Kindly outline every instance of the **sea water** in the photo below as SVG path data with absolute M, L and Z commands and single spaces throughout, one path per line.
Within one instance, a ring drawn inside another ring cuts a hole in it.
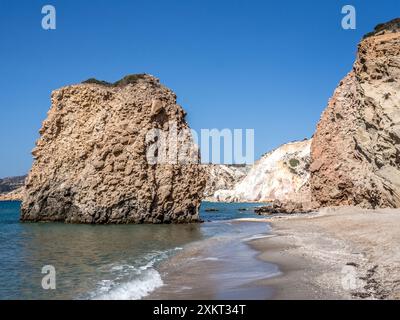
M 142 299 L 164 284 L 162 276 L 157 268 L 162 262 L 180 252 L 187 246 L 194 243 L 201 246 L 202 241 L 216 237 L 221 238 L 238 237 L 238 228 L 232 225 L 232 220 L 243 218 L 259 218 L 253 211 L 257 204 L 232 204 L 203 202 L 199 215 L 206 222 L 199 224 L 175 225 L 78 225 L 59 223 L 23 223 L 19 222 L 20 202 L 0 202 L 0 299 Z M 42 273 L 42 268 L 49 265 L 55 268 L 56 290 L 45 290 L 42 286 L 42 279 L 47 275 Z M 263 237 L 259 230 L 267 230 L 252 227 L 240 236 L 244 239 Z

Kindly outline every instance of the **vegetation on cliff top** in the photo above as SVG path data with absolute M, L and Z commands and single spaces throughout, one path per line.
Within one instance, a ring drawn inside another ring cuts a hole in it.
M 133 85 L 137 84 L 140 80 L 144 80 L 148 79 L 149 75 L 145 74 L 132 74 L 126 76 L 119 80 L 113 83 L 108 82 L 106 81 L 100 80 L 93 78 L 88 79 L 82 82 L 82 83 L 87 84 L 95 84 L 113 87 L 124 86 L 129 84 L 133 84 Z
M 400 29 L 400 18 L 396 18 L 386 23 L 381 23 L 375 26 L 374 31 L 372 31 L 368 33 L 363 36 L 363 39 L 376 35 L 376 34 L 385 30 L 393 32 L 396 32 L 396 29 Z

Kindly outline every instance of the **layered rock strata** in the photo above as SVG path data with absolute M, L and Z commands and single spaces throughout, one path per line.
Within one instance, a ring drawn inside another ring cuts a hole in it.
M 330 101 L 319 122 L 313 139 L 311 151 L 312 163 L 310 167 L 311 173 L 311 187 L 312 199 L 316 207 L 329 206 L 355 205 L 368 208 L 383 207 L 400 207 L 400 18 L 385 24 L 378 25 L 375 31 L 365 36 L 359 45 L 357 57 L 352 70 L 340 83 Z

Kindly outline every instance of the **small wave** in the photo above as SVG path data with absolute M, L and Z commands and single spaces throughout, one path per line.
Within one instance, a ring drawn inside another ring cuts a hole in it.
M 216 261 L 220 260 L 220 258 L 214 257 L 193 257 L 189 258 L 189 260 L 202 261 Z
M 252 218 L 254 217 L 249 217 L 247 218 L 237 218 L 229 220 L 229 221 L 236 222 L 270 222 L 270 219 L 262 217 L 258 217 Z
M 204 257 L 206 258 L 202 258 L 199 260 L 208 261 L 216 261 L 221 260 L 219 258 L 215 257 Z
M 135 300 L 140 299 L 146 296 L 156 289 L 163 285 L 163 282 L 160 273 L 153 268 L 157 263 L 167 258 L 171 253 L 184 249 L 180 247 L 175 247 L 175 248 L 163 251 L 153 251 L 146 254 L 139 258 L 140 264 L 138 265 L 133 265 L 126 263 L 126 261 L 107 265 L 100 268 L 101 272 L 107 272 L 113 280 L 102 280 L 97 283 L 96 289 L 89 294 L 89 299 L 100 300 Z
M 246 242 L 259 239 L 268 238 L 272 236 L 270 235 L 261 234 L 258 234 L 251 236 L 243 239 L 244 242 Z
M 114 272 L 118 272 L 128 270 L 134 270 L 135 268 L 136 267 L 127 264 L 123 264 L 121 265 L 113 265 L 110 270 L 110 271 Z
M 192 290 L 193 288 L 194 287 L 186 286 L 182 286 L 182 287 L 176 290 L 176 292 L 181 292 L 189 290 Z
M 98 291 L 109 291 L 107 292 L 93 297 L 94 300 L 137 300 L 143 298 L 156 289 L 162 286 L 163 282 L 159 273 L 154 269 L 148 269 L 138 278 L 110 289 L 110 287 L 102 288 Z

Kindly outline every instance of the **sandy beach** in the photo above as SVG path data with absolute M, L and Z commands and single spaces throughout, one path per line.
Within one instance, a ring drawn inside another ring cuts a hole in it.
M 266 261 L 278 264 L 283 275 L 262 281 L 264 284 L 274 287 L 275 291 L 274 299 L 400 299 L 400 250 L 398 246 L 400 242 L 400 211 L 395 209 L 366 210 L 353 207 L 344 207 L 340 208 L 326 208 L 317 213 L 301 215 L 277 216 L 266 219 L 272 226 L 273 237 L 254 241 L 252 245 L 261 252 L 258 257 Z
M 400 299 L 400 250 L 397 246 L 400 242 L 400 211 L 391 209 L 367 210 L 351 207 L 341 208 L 328 208 L 315 213 L 273 216 L 262 219 L 241 219 L 234 221 L 244 230 L 253 224 L 258 225 L 265 231 L 264 235 L 259 233 L 240 242 L 236 242 L 212 239 L 190 245 L 181 253 L 161 266 L 161 270 L 166 284 L 147 298 L 152 299 L 314 299 Z M 242 278 L 243 282 L 237 281 L 242 272 Z M 248 271 L 254 267 L 257 272 Z M 230 260 L 224 258 L 229 256 Z

